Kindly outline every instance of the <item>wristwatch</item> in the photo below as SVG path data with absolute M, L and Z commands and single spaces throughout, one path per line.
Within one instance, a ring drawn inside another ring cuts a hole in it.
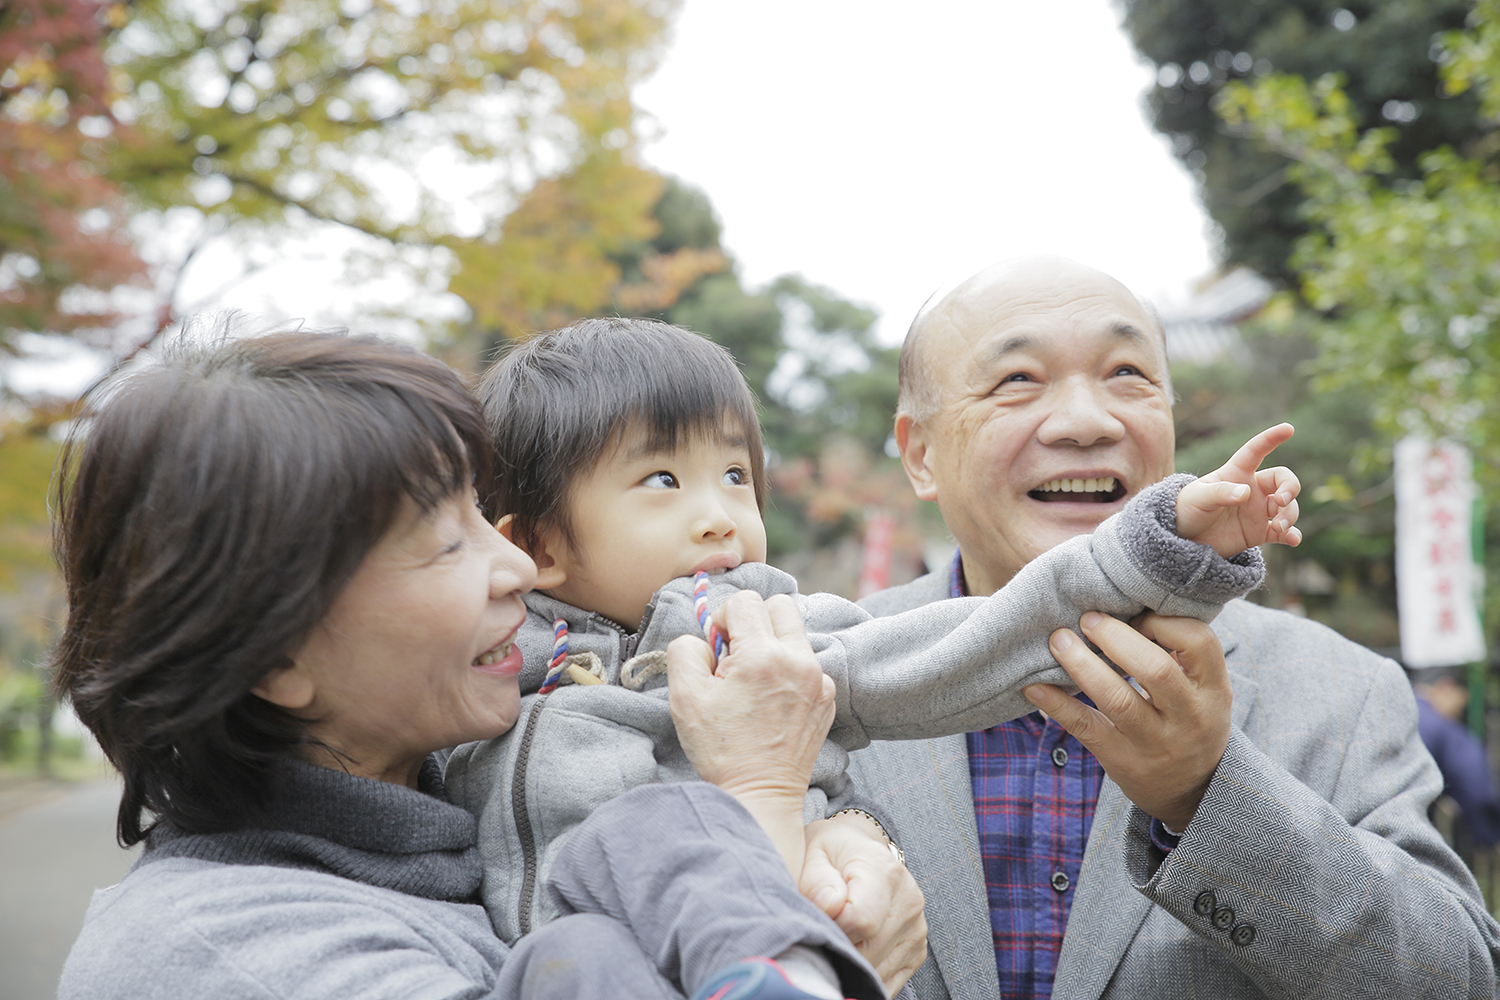
M 894 841 L 884 827 L 876 817 L 864 810 L 856 808 L 844 808 L 833 814 L 830 818 L 846 815 L 854 815 L 862 818 L 875 826 L 885 840 L 887 846 L 899 864 L 905 867 L 904 853 Z

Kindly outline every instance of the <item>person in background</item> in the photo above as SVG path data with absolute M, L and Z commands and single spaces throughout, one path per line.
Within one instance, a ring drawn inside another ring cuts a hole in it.
M 1412 678 L 1418 709 L 1418 726 L 1422 741 L 1434 758 L 1443 777 L 1443 792 L 1458 806 L 1460 823 L 1470 843 L 1475 847 L 1489 849 L 1500 843 L 1500 798 L 1485 748 L 1463 722 L 1469 699 L 1468 688 L 1447 669 L 1417 671 Z
M 921 743 L 878 743 L 855 754 L 849 773 L 907 855 L 926 896 L 930 959 L 911 980 L 920 998 L 1194 998 L 1495 997 L 1500 934 L 1472 877 L 1426 819 L 1442 779 L 1418 737 L 1415 700 L 1400 668 L 1314 622 L 1235 600 L 1212 623 L 1149 615 L 1134 624 L 1085 613 L 1079 630 L 1132 680 L 1119 676 L 1070 629 L 1054 632 L 1051 650 L 1088 698 L 1075 699 L 1045 684 L 1027 689 L 1037 713 L 988 730 Z M 991 594 L 1044 550 L 1094 529 L 1136 493 L 1173 472 L 1172 395 L 1162 327 L 1134 295 L 1107 275 L 1064 258 L 1046 257 L 1003 262 L 971 277 L 916 317 L 902 350 L 895 439 L 916 496 L 936 503 L 958 546 L 951 565 L 862 601 L 874 614 L 890 614 L 961 594 Z

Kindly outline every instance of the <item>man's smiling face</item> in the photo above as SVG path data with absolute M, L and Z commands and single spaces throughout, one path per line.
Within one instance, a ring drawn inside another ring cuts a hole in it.
M 1172 472 L 1174 443 L 1169 380 L 1160 328 L 1128 290 L 1104 274 L 1060 258 L 1040 258 L 991 267 L 955 289 L 921 322 L 920 363 L 937 391 L 937 411 L 918 420 L 898 416 L 897 439 L 917 496 L 937 502 L 964 555 L 965 577 L 970 593 L 989 594 L 1038 554 L 1075 535 L 1090 532 L 1133 494 Z

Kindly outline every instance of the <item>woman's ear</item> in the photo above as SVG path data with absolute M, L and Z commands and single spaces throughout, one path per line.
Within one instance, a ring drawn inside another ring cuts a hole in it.
M 251 689 L 251 693 L 273 704 L 293 712 L 306 709 L 311 705 L 315 695 L 316 686 L 309 670 L 288 657 L 284 664 L 274 668 L 262 677 Z
M 537 532 L 535 544 L 528 545 L 517 542 L 514 536 L 514 514 L 506 514 L 496 524 L 496 530 L 509 541 L 531 557 L 537 568 L 537 580 L 533 589 L 545 590 L 557 587 L 566 582 L 567 574 L 558 556 L 566 548 L 558 532 L 549 528 L 543 528 Z

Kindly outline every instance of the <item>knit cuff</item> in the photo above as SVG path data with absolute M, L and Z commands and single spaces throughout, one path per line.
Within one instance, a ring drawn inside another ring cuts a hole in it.
M 1242 596 L 1260 584 L 1265 572 L 1264 560 L 1258 547 L 1252 547 L 1228 560 L 1221 557 L 1210 546 L 1179 537 L 1177 532 L 1176 509 L 1178 495 L 1183 487 L 1197 477 L 1179 472 L 1142 491 L 1127 507 L 1126 517 L 1129 523 L 1120 534 L 1121 542 L 1134 564 L 1153 582 L 1170 592 L 1189 595 L 1200 601 L 1221 604 Z

